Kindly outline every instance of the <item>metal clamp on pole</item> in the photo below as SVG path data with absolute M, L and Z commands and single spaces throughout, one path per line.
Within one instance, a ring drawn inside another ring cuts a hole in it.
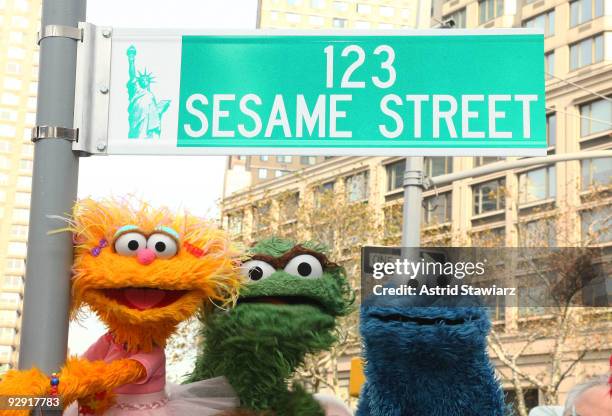
M 425 189 L 425 178 L 421 170 L 407 170 L 404 172 L 403 183 L 404 186 L 418 186 Z
M 46 38 L 51 37 L 62 37 L 76 40 L 81 41 L 83 40 L 83 29 L 76 27 L 67 26 L 61 25 L 46 25 L 41 32 L 38 33 L 38 38 L 37 42 L 40 46 L 41 41 Z
M 61 139 L 66 140 L 72 142 L 78 141 L 78 129 L 54 126 L 36 126 L 32 128 L 31 137 L 31 141 L 35 143 L 40 140 L 45 139 Z

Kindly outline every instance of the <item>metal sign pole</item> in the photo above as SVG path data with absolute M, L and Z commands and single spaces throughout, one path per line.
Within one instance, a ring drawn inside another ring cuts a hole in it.
M 422 193 L 423 185 L 423 157 L 407 157 L 403 182 L 404 188 L 403 219 L 402 226 L 402 236 L 401 243 L 402 247 L 420 247 L 420 236 Z
M 65 232 L 53 234 L 48 232 L 66 227 L 66 223 L 52 217 L 69 215 L 77 195 L 78 157 L 72 152 L 72 143 L 77 137 L 77 131 L 73 127 L 76 58 L 77 44 L 80 32 L 77 28 L 78 21 L 85 21 L 86 0 L 44 0 L 43 5 L 40 38 L 40 62 L 38 96 L 37 126 L 32 130 L 35 148 L 24 302 L 21 335 L 19 367 L 25 369 L 35 366 L 48 373 L 58 370 L 65 360 L 67 351 L 69 297 L 71 268 L 73 260 L 72 236 Z

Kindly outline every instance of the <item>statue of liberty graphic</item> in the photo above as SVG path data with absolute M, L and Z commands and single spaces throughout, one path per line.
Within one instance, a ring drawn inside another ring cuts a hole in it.
M 161 133 L 161 123 L 163 115 L 170 105 L 170 100 L 157 100 L 150 88 L 151 84 L 155 82 L 153 74 L 145 68 L 143 72 L 136 72 L 135 64 L 136 48 L 132 45 L 127 50 L 127 54 L 129 66 L 129 80 L 126 84 L 129 98 L 128 114 L 129 128 L 128 138 L 132 139 L 143 138 L 159 138 Z

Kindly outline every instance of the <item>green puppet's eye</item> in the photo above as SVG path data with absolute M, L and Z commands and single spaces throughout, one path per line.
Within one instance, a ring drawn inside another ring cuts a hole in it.
M 318 278 L 322 276 L 323 272 L 323 268 L 320 262 L 316 257 L 307 254 L 303 254 L 295 257 L 289 261 L 284 270 L 288 273 L 292 275 L 307 278 Z
M 276 271 L 274 267 L 267 263 L 261 260 L 251 260 L 244 263 L 241 267 L 241 272 L 245 278 L 251 281 L 258 281 L 264 279 L 268 277 Z

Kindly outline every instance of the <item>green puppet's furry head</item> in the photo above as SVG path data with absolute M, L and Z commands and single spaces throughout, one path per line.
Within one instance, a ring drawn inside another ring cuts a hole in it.
M 245 261 L 242 268 L 246 283 L 240 294 L 236 308 L 229 311 L 207 315 L 203 336 L 205 340 L 203 353 L 198 360 L 190 381 L 222 375 L 226 376 L 238 394 L 244 407 L 254 410 L 273 410 L 280 414 L 285 410 L 283 403 L 295 402 L 295 394 L 308 395 L 300 387 L 289 393 L 288 380 L 302 363 L 306 355 L 328 349 L 335 341 L 336 318 L 348 314 L 354 300 L 344 269 L 328 260 L 323 246 L 312 242 L 297 244 L 287 239 L 270 238 L 261 241 L 251 248 L 249 261 Z

